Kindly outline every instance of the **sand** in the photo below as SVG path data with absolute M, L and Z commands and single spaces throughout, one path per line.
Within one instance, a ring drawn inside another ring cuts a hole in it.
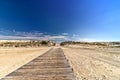
M 68 60 L 70 64 L 73 69 L 74 73 L 77 78 L 77 80 L 120 80 L 120 49 L 118 48 L 108 48 L 102 49 L 104 48 L 96 49 L 77 48 L 79 47 L 75 48 L 76 47 L 70 48 L 66 48 L 62 47 L 63 50 L 65 55 Z M 50 49 L 50 47 L 42 47 L 40 48 L 0 48 L 0 78 L 1 78 L 17 69 L 23 65 L 27 63 L 38 56 L 41 55 Z
M 120 49 L 116 50 L 118 49 L 113 49 L 113 50 L 111 49 L 107 50 L 109 49 L 100 50 L 102 49 L 98 50 L 89 49 L 75 48 L 63 48 L 64 52 L 66 56 L 69 61 L 69 62 L 73 69 L 76 77 L 77 77 L 77 80 L 120 80 L 120 54 L 119 56 L 120 52 Z M 112 54 L 110 53 L 111 51 L 112 53 Z
M 23 65 L 27 63 L 37 57 L 41 55 L 50 49 L 50 47 L 42 47 L 38 48 L 0 48 L 0 79 L 4 77 L 8 74 L 17 69 Z

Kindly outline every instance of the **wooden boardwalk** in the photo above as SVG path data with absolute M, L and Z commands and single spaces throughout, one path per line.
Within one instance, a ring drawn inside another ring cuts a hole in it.
M 50 49 L 49 51 L 42 55 L 36 58 L 30 62 L 21 67 L 15 71 L 9 74 L 5 77 L 1 79 L 0 80 L 76 80 L 74 76 L 73 72 L 62 50 L 63 49 L 57 48 L 52 48 L 54 49 Z

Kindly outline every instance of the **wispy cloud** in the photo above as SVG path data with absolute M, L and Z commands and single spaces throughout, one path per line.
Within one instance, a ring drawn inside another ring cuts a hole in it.
M 62 33 L 62 35 L 69 35 L 69 33 Z
M 45 33 L 43 33 L 38 31 L 28 32 L 24 32 L 12 30 L 13 31 L 7 30 L 0 30 L 0 39 L 3 40 L 49 40 L 61 42 L 61 41 L 65 41 L 69 40 L 69 34 L 68 33 L 54 34 L 50 34 L 52 35 Z
M 29 32 L 24 32 L 12 30 L 13 31 L 9 30 L 0 30 L 0 34 L 6 36 L 11 36 L 9 35 L 14 36 L 20 36 L 25 37 L 30 36 L 28 37 L 32 36 L 30 37 L 36 36 L 40 36 L 44 34 L 42 33 L 37 31 Z
M 78 34 L 60 33 L 62 34 L 50 34 L 52 35 L 45 33 L 39 32 L 39 31 L 25 32 L 18 31 L 12 30 L 13 31 L 7 30 L 0 30 L 0 40 L 49 40 L 58 42 L 67 41 L 85 41 L 89 42 L 102 41 L 111 41 L 109 40 L 102 40 L 94 38 L 82 37 L 84 36 L 80 37 L 82 36 Z

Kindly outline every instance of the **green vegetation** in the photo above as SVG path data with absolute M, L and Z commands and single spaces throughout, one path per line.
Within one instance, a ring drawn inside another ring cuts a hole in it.
M 34 41 L 20 41 L 16 42 L 18 41 L 12 42 L 14 41 L 10 42 L 12 41 L 6 42 L 0 42 L 0 47 L 34 47 L 47 46 L 55 46 L 55 43 L 50 41 L 36 41 L 32 40 Z
M 96 46 L 100 46 L 107 47 L 105 46 L 110 47 L 119 47 L 120 46 L 120 42 L 78 42 L 72 41 L 68 41 L 66 42 L 61 42 L 60 44 L 61 46 L 70 45 L 82 45 L 80 44 L 85 45 L 89 45 Z

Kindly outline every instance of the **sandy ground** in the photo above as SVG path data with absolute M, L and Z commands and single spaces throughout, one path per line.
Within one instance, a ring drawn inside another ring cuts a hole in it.
M 42 47 L 40 48 L 0 48 L 0 78 L 1 78 L 8 74 L 9 73 L 10 73 L 23 65 L 27 63 L 38 56 L 44 53 L 50 49 L 50 47 Z
M 62 49 L 58 48 L 54 48 L 50 50 L 50 51 L 43 55 L 34 59 L 34 60 L 23 66 L 10 74 L 1 80 L 75 80 L 75 78 L 73 72 L 68 63 L 66 58 L 65 57 L 63 52 Z
M 105 48 L 95 49 L 75 48 L 61 48 L 63 49 L 66 56 L 68 60 L 74 71 L 75 75 L 77 78 L 77 80 L 120 80 L 120 49 L 118 48 Z M 4 77 L 4 76 L 20 67 L 25 64 L 27 63 L 38 56 L 44 53 L 50 49 L 50 47 L 43 47 L 39 48 L 0 48 L 0 78 Z
M 63 48 L 64 52 L 66 56 L 69 61 L 69 62 L 72 67 L 77 78 L 77 80 L 120 80 L 120 49 L 118 48 L 119 49 L 114 48 L 110 49 L 96 49 L 98 50 L 91 49 L 75 48 Z

